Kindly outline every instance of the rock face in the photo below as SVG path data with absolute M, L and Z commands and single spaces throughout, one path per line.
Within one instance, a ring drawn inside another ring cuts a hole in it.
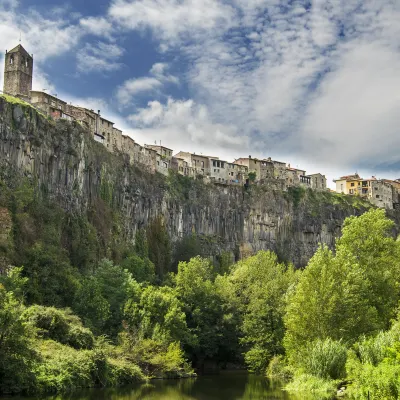
M 255 186 L 246 190 L 241 187 L 223 187 L 185 179 L 171 178 L 146 173 L 137 166 L 131 166 L 123 154 L 111 154 L 76 123 L 61 120 L 57 122 L 49 121 L 29 106 L 9 103 L 0 97 L 0 171 L 2 178 L 12 185 L 22 176 L 32 179 L 40 190 L 45 190 L 67 211 L 84 212 L 90 207 L 96 207 L 98 198 L 122 213 L 126 238 L 132 239 L 137 229 L 148 224 L 156 216 L 162 215 L 172 240 L 194 233 L 214 238 L 220 249 L 232 251 L 238 258 L 262 249 L 274 250 L 281 258 L 292 262 L 297 266 L 304 266 L 321 242 L 333 246 L 335 238 L 339 236 L 343 220 L 350 215 L 360 214 L 365 211 L 364 207 L 355 208 L 346 199 L 338 201 L 332 194 L 307 191 L 283 192 L 268 186 Z

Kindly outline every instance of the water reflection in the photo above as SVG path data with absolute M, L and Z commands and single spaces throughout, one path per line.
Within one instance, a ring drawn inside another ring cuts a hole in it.
M 170 380 L 159 380 L 135 387 L 131 387 L 112 389 L 96 389 L 79 392 L 75 392 L 69 395 L 62 395 L 49 397 L 45 400 L 267 400 L 314 400 L 314 396 L 293 396 L 282 390 L 281 385 L 272 383 L 263 377 L 235 372 L 227 372 L 217 375 L 200 377 L 196 379 Z M 19 400 L 28 400 L 27 398 L 19 398 Z M 31 398 L 29 400 L 36 400 L 40 398 Z M 44 400 L 42 396 L 40 399 Z

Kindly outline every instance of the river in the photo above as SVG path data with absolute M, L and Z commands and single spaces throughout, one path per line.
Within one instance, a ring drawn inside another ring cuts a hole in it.
M 154 380 L 149 383 L 136 386 L 113 389 L 93 389 L 76 392 L 66 395 L 60 395 L 48 397 L 12 397 L 11 400 L 132 400 L 268 400 L 315 400 L 314 396 L 295 396 L 283 391 L 281 385 L 274 383 L 263 377 L 240 372 L 225 372 L 217 375 L 203 376 L 192 379 L 170 380 Z M 10 399 L 1 397 L 0 400 Z

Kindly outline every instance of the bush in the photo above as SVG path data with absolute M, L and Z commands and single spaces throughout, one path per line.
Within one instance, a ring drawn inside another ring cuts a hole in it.
M 81 320 L 76 316 L 72 314 L 71 310 L 67 309 L 59 309 L 52 307 L 47 307 L 35 305 L 26 309 L 23 316 L 27 323 L 36 328 L 38 336 L 47 339 L 51 339 L 60 343 L 69 345 L 77 349 L 91 349 L 94 344 L 94 336 L 90 330 L 82 326 Z
M 375 366 L 369 363 L 364 364 L 360 363 L 353 352 L 349 357 L 347 367 L 352 384 L 348 387 L 347 392 L 351 398 L 358 399 L 365 399 L 369 397 L 370 400 L 394 400 L 400 398 L 400 365 L 392 365 L 386 362 L 383 362 Z
M 32 329 L 25 323 L 21 317 L 24 309 L 23 305 L 17 301 L 11 292 L 7 293 L 0 283 L 0 393 L 14 393 L 28 390 L 34 383 L 34 376 L 31 370 L 36 358 L 36 354 L 31 343 L 33 335 Z
M 37 364 L 34 370 L 37 382 L 36 391 L 41 392 L 57 392 L 89 387 L 93 387 L 93 377 L 96 376 L 96 364 L 93 356 L 93 352 L 89 350 L 76 350 L 68 346 L 63 345 L 52 340 L 45 340 L 43 341 L 38 341 L 37 346 L 41 356 L 41 363 Z
M 305 356 L 301 359 L 302 363 L 299 365 L 299 369 L 308 374 L 326 379 L 339 379 L 345 377 L 345 367 L 347 356 L 347 348 L 339 341 L 335 341 L 329 338 L 322 340 L 317 340 L 309 344 L 305 353 Z
M 337 391 L 337 383 L 334 381 L 321 378 L 313 375 L 305 374 L 297 375 L 294 380 L 285 387 L 286 390 L 290 392 L 301 392 L 308 395 L 306 398 L 310 398 L 310 394 L 317 395 L 318 400 L 325 399 L 332 399 L 336 395 Z
M 286 381 L 287 380 L 291 379 L 293 377 L 293 373 L 285 361 L 282 355 L 278 355 L 280 356 L 274 356 L 271 360 L 268 366 L 266 373 L 267 377 L 271 379 L 282 380 Z

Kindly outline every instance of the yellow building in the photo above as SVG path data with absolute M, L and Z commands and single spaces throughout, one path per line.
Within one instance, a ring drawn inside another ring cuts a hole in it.
M 336 180 L 333 181 L 336 183 L 336 192 L 338 193 L 349 194 L 358 194 L 358 188 L 361 187 L 361 183 L 363 180 L 358 174 L 354 174 L 354 175 L 343 176 Z

